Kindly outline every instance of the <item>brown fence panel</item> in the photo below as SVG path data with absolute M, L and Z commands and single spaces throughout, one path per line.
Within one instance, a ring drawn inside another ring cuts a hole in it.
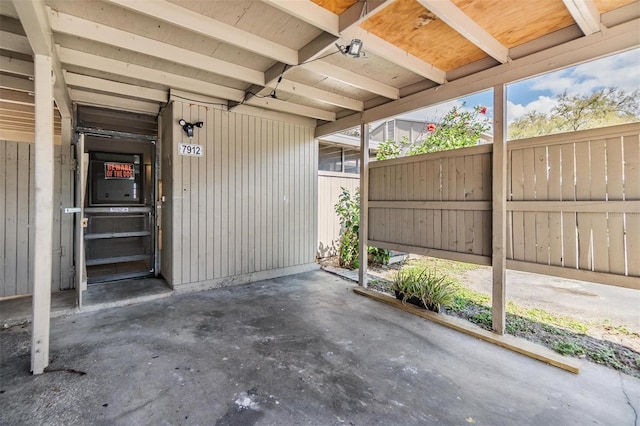
M 640 208 L 640 125 L 633 124 L 509 142 L 508 147 L 510 164 L 508 177 L 510 196 L 507 206 L 510 228 L 507 255 L 509 268 L 589 280 L 635 288 L 640 288 Z
M 482 146 L 376 162 L 370 164 L 369 206 L 369 245 L 483 264 L 490 264 L 491 246 L 491 160 L 492 145 Z

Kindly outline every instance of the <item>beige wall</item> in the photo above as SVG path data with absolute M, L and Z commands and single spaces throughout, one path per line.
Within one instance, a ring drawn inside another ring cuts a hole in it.
M 30 275 L 30 261 L 33 257 L 33 207 L 34 187 L 33 183 L 34 147 L 33 143 L 6 141 L 0 141 L 0 297 L 5 297 L 30 294 L 32 290 Z M 53 148 L 57 160 L 54 164 L 54 199 L 53 224 L 53 265 L 51 288 L 55 291 L 72 288 L 72 233 L 70 228 L 73 215 L 65 217 L 59 208 L 64 190 L 71 193 L 70 181 L 73 172 L 69 169 L 70 155 L 61 156 L 62 148 L 59 144 Z M 63 170 L 68 176 L 62 176 Z
M 174 102 L 162 114 L 162 178 L 165 201 L 161 207 L 162 238 L 161 273 L 174 288 L 192 289 L 222 286 L 303 271 L 312 268 L 316 251 L 317 149 L 313 128 L 294 121 L 281 121 L 249 114 L 223 111 L 220 107 Z M 204 157 L 178 156 L 179 143 L 199 144 L 204 148 Z M 204 121 L 204 127 L 194 129 L 194 137 L 189 139 L 177 123 L 181 117 L 190 122 Z
M 319 171 L 318 176 L 318 249 L 317 257 L 322 258 L 337 255 L 339 247 L 339 241 L 341 226 L 334 207 L 338 200 L 343 188 L 347 189 L 352 195 L 359 186 L 359 175 L 353 174 Z

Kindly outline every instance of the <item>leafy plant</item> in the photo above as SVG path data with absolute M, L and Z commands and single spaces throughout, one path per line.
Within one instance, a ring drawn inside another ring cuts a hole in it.
M 342 191 L 334 208 L 339 218 L 340 223 L 343 229 L 340 237 L 339 260 L 340 266 L 349 269 L 355 269 L 359 267 L 359 242 L 360 208 L 360 195 L 358 187 L 353 195 L 346 189 L 342 186 L 341 191 Z M 368 247 L 368 253 L 372 253 L 374 258 L 374 262 L 386 264 L 390 257 L 390 251 L 384 249 L 372 247 Z
M 359 268 L 358 254 L 359 248 L 360 195 L 357 187 L 355 193 L 352 197 L 350 191 L 343 187 L 337 203 L 333 206 L 338 215 L 340 223 L 343 229 L 340 239 L 339 260 L 340 266 L 351 269 Z
M 567 342 L 561 341 L 563 342 L 558 342 L 553 345 L 554 350 L 562 355 L 568 355 L 572 356 L 584 354 L 586 350 L 581 346 L 575 343 L 571 342 Z
M 372 255 L 374 263 L 378 263 L 384 265 L 388 264 L 391 256 L 391 251 L 386 249 L 368 246 L 368 253 Z
M 439 123 L 432 123 L 428 124 L 426 129 L 428 133 L 426 137 L 421 143 L 415 144 L 411 147 L 408 154 L 413 155 L 447 150 L 476 145 L 478 142 L 482 133 L 488 131 L 490 127 L 488 120 L 483 116 L 487 113 L 487 108 L 483 106 L 475 106 L 472 111 L 464 110 L 464 104 L 460 106 L 455 106 L 443 116 Z
M 447 306 L 453 303 L 456 290 L 455 286 L 447 277 L 432 270 L 412 268 L 406 268 L 397 272 L 394 278 L 392 285 L 393 290 L 402 295 L 402 302 L 416 298 L 428 309 L 439 313 L 441 305 Z
M 382 142 L 378 145 L 378 150 L 376 154 L 376 160 L 382 160 L 391 159 L 399 157 L 400 153 L 400 148 L 398 144 L 392 139 L 387 140 Z

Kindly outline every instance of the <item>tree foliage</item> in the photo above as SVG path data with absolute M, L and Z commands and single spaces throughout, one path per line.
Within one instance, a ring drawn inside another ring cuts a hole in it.
M 570 94 L 566 91 L 556 96 L 556 105 L 548 112 L 531 112 L 513 121 L 508 128 L 508 139 L 517 139 L 540 136 L 549 134 L 589 129 L 632 122 L 640 120 L 640 91 L 638 90 L 628 93 L 621 89 L 613 87 L 600 89 L 590 94 Z
M 477 106 L 470 110 L 465 110 L 463 105 L 455 106 L 450 110 L 439 120 L 435 120 L 427 125 L 425 129 L 426 135 L 422 140 L 410 141 L 405 137 L 399 142 L 388 140 L 379 145 L 376 159 L 381 160 L 400 157 L 403 151 L 408 155 L 414 155 L 447 150 L 476 145 L 480 139 L 482 134 L 490 129 L 489 121 L 485 116 L 487 108 L 483 106 Z

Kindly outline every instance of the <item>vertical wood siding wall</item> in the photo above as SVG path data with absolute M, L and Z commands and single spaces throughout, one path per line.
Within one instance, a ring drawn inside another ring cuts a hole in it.
M 170 250 L 170 255 L 163 254 L 163 273 L 173 286 L 191 283 L 218 284 L 229 278 L 313 263 L 315 258 L 317 219 L 317 145 L 312 127 L 226 111 L 201 105 L 173 102 L 172 113 L 163 115 L 163 185 L 170 204 L 163 207 L 163 215 L 170 215 L 165 221 L 171 228 L 164 227 L 163 233 L 169 232 L 163 250 Z M 205 157 L 178 156 L 178 143 L 200 144 L 204 147 Z M 189 139 L 177 123 L 181 117 L 190 122 L 204 121 L 204 127 L 194 129 L 194 137 Z
M 341 226 L 334 207 L 338 200 L 343 188 L 347 189 L 352 195 L 359 186 L 359 175 L 321 171 L 318 174 L 318 249 L 317 256 L 321 258 L 336 255 L 338 251 Z
M 507 199 L 507 268 L 640 289 L 640 150 L 640 123 L 508 142 Z M 489 264 L 491 252 L 491 144 L 477 147 L 378 162 L 370 164 L 369 245 L 483 264 Z
M 450 258 L 484 264 L 490 263 L 491 247 L 491 146 L 481 146 L 377 162 L 370 164 L 369 207 L 369 245 Z
M 32 290 L 30 275 L 30 261 L 37 261 L 32 255 L 34 249 L 32 232 L 34 189 L 33 183 L 34 169 L 34 144 L 23 142 L 0 141 L 0 297 L 31 294 Z M 63 227 L 60 207 L 62 192 L 62 168 L 60 162 L 56 160 L 54 172 L 54 196 L 53 239 L 53 252 L 52 291 L 71 288 L 70 262 L 72 247 L 70 231 Z M 59 161 L 62 149 L 57 144 L 54 148 L 54 154 Z M 65 162 L 70 159 L 66 154 Z
M 513 260 L 511 267 L 527 268 L 526 262 L 598 273 L 634 276 L 640 276 L 640 126 L 635 124 L 512 142 L 508 146 L 509 159 L 508 188 L 511 197 L 507 205 L 510 230 L 507 241 L 507 258 Z

